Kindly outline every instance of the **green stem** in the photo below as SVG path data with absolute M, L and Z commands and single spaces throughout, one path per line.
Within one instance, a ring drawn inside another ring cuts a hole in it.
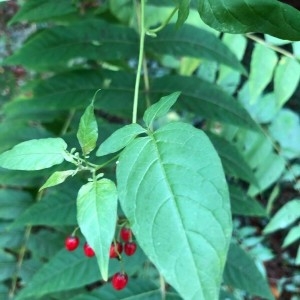
M 145 34 L 144 17 L 145 4 L 145 0 L 141 0 L 141 1 L 140 5 L 137 5 L 137 12 L 138 22 L 140 30 L 140 37 L 139 54 L 137 71 L 135 83 L 134 98 L 132 116 L 132 123 L 136 123 L 137 121 L 138 100 L 139 94 L 139 90 L 140 80 L 142 68 L 143 61 L 144 47 Z

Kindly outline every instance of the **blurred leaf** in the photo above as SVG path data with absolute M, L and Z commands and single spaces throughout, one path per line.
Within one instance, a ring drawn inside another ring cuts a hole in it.
M 178 29 L 172 24 L 166 26 L 163 30 L 158 33 L 156 38 L 151 37 L 147 37 L 145 46 L 145 50 L 152 53 L 174 55 L 175 57 L 186 56 L 211 60 L 228 66 L 242 73 L 247 74 L 243 66 L 236 57 L 221 40 L 211 33 L 205 30 L 189 25 L 185 24 Z
M 80 120 L 79 127 L 77 134 L 77 137 L 79 142 L 82 149 L 83 155 L 85 156 L 91 152 L 96 146 L 96 144 L 98 136 L 98 127 L 96 119 L 94 113 L 94 108 L 93 104 L 90 104 L 86 109 Z
M 8 229 L 12 222 L 2 221 L 0 223 L 0 248 L 15 249 L 17 249 L 21 247 L 21 246 L 24 242 L 24 237 L 25 233 L 23 229 L 19 230 L 11 229 Z
M 140 134 L 145 133 L 145 129 L 139 125 L 135 123 L 134 124 L 130 124 L 123 127 L 122 127 L 116 131 L 103 142 L 98 149 L 96 155 L 99 156 L 103 156 L 108 154 L 117 152 L 124 148 L 125 147 L 132 141 L 133 141 L 136 136 Z
M 226 173 L 232 176 L 234 176 L 244 180 L 255 185 L 258 185 L 257 179 L 255 178 L 254 173 L 249 166 L 244 158 L 239 152 L 237 148 L 221 137 L 213 134 L 208 134 L 209 137 L 222 161 L 222 164 Z
M 296 220 L 300 218 L 300 201 L 299 199 L 295 199 L 288 202 L 276 212 L 276 213 L 271 219 L 267 226 L 265 228 L 263 233 L 268 234 L 275 231 L 286 228 L 296 221 Z
M 299 226 L 295 225 L 297 226 L 292 227 L 289 231 L 287 235 L 284 240 L 282 247 L 287 247 L 293 243 L 298 240 L 300 240 L 300 226 L 298 225 Z
M 47 138 L 45 139 L 33 140 L 29 140 L 21 143 L 13 147 L 12 149 L 5 152 L 0 155 L 0 167 L 16 170 L 38 170 L 51 167 L 51 166 L 62 163 L 64 160 L 64 152 L 68 146 L 63 139 L 59 138 Z
M 5 252 L 1 249 L 0 250 L 0 263 L 1 269 L 0 276 L 0 280 L 3 281 L 12 277 L 16 271 L 16 267 L 17 265 L 15 257 L 12 254 Z
M 162 97 L 159 101 L 155 103 L 148 108 L 147 109 L 144 114 L 143 119 L 147 127 L 150 128 L 152 125 L 155 119 L 165 116 L 169 111 L 170 109 L 175 103 L 180 95 L 180 92 L 176 92 L 166 96 Z
M 229 1 L 225 2 L 221 0 L 205 0 L 199 2 L 198 10 L 202 19 L 205 23 L 219 31 L 234 33 L 241 33 L 254 32 L 267 33 L 279 38 L 291 40 L 300 40 L 300 31 L 299 33 L 300 23 L 299 12 L 294 8 L 278 1 L 270 0 L 252 0 L 251 3 L 244 0 L 234 1 Z
M 178 16 L 176 24 L 178 27 L 182 26 L 188 17 L 190 10 L 190 4 L 191 0 L 181 0 L 180 2 L 179 0 L 178 11 Z
M 36 70 L 50 70 L 54 69 L 58 66 L 65 67 L 70 63 L 76 59 L 80 59 L 82 63 L 89 59 L 102 61 L 109 60 L 128 59 L 137 56 L 138 46 L 138 37 L 134 30 L 125 26 L 107 23 L 102 20 L 93 18 L 72 23 L 68 26 L 56 26 L 42 30 L 29 39 L 24 45 L 11 56 L 6 59 L 5 63 L 11 65 L 16 65 L 21 64 L 28 68 Z
M 273 72 L 277 62 L 277 56 L 274 51 L 275 50 L 270 49 L 263 45 L 259 44 L 255 44 L 255 47 L 252 53 L 249 80 L 249 90 L 251 99 L 249 103 L 255 103 L 259 95 L 261 95 L 265 88 L 271 80 L 273 76 Z
M 31 195 L 27 192 L 21 191 L 22 190 L 4 189 L 0 189 L 0 218 L 4 220 L 8 220 L 17 218 L 32 202 L 33 200 Z
M 96 255 L 101 274 L 104 280 L 107 281 L 108 277 L 109 251 L 114 236 L 117 219 L 117 207 L 118 197 L 115 184 L 110 180 L 106 179 L 102 179 L 98 181 L 87 183 L 80 188 L 77 199 L 77 218 L 80 229 L 89 244 L 94 251 Z
M 239 246 L 237 244 L 231 243 L 229 250 L 226 264 L 223 276 L 224 284 L 235 287 L 245 291 L 253 295 L 262 297 L 270 300 L 274 299 L 267 282 L 258 269 L 254 261 L 248 253 L 246 252 Z
M 300 65 L 298 61 L 289 57 L 283 56 L 280 60 L 277 66 L 275 71 L 274 84 L 274 88 L 276 100 L 277 107 L 282 107 L 289 99 L 292 96 L 299 84 L 300 74 Z
M 229 185 L 230 196 L 231 198 L 231 203 L 232 213 L 237 215 L 250 216 L 259 216 L 263 217 L 267 216 L 267 213 L 264 207 L 256 200 L 247 195 L 244 190 L 238 187 L 233 185 Z
M 282 109 L 277 116 L 273 121 L 269 128 L 271 136 L 279 143 L 280 147 L 279 151 L 285 158 L 291 159 L 299 157 L 300 153 L 300 138 L 299 140 L 300 132 L 300 120 L 299 115 L 292 111 L 288 109 Z
M 228 192 L 220 160 L 210 142 L 203 132 L 187 124 L 177 122 L 168 124 L 146 137 L 137 138 L 125 148 L 121 154 L 117 168 L 117 177 L 119 197 L 122 208 L 131 225 L 132 229 L 139 244 L 146 254 L 166 279 L 178 292 L 183 298 L 205 299 L 215 299 L 219 292 L 219 286 L 226 256 L 226 250 L 231 234 L 231 223 Z M 180 246 L 176 243 L 169 243 L 169 237 L 175 232 L 180 242 Z
M 58 2 L 55 0 L 31 0 L 25 2 L 18 11 L 9 22 L 9 25 L 22 21 L 28 21 L 32 22 L 43 21 L 48 20 L 54 17 L 62 16 L 71 13 L 76 12 L 76 7 L 72 1 L 66 0 L 61 0 Z

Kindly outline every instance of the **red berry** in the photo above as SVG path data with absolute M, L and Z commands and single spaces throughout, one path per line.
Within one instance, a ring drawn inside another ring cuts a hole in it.
M 119 273 L 114 274 L 112 278 L 112 285 L 114 289 L 119 290 L 124 289 L 128 282 L 128 275 L 125 273 L 117 272 Z
M 120 232 L 120 236 L 123 241 L 126 242 L 130 241 L 132 238 L 132 232 L 130 228 L 123 227 Z
M 124 247 L 124 251 L 127 256 L 132 256 L 136 251 L 137 247 L 136 243 L 132 242 L 129 242 L 125 243 Z
M 93 257 L 95 254 L 94 250 L 86 243 L 85 243 L 83 248 L 84 250 L 85 255 L 88 257 Z
M 78 247 L 79 243 L 79 238 L 75 236 L 68 236 L 65 240 L 65 248 L 69 251 L 73 251 Z
M 123 251 L 123 247 L 121 243 L 117 242 L 116 243 L 112 243 L 111 245 L 109 254 L 110 258 L 119 258 L 119 256 L 122 252 Z

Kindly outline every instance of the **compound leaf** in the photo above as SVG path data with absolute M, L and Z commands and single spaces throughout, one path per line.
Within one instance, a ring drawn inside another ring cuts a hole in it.
M 226 183 L 220 160 L 209 140 L 203 132 L 187 124 L 181 123 L 170 123 L 146 137 L 139 137 L 129 144 L 121 154 L 117 168 L 117 177 L 119 197 L 122 208 L 140 245 L 143 250 L 170 284 L 175 288 L 184 299 L 202 300 L 207 299 L 217 299 L 231 233 L 231 221 L 229 197 Z M 180 243 L 170 243 L 170 236 L 175 233 Z

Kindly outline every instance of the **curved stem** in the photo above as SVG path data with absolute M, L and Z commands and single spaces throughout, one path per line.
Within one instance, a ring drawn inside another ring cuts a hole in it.
M 137 14 L 138 22 L 140 30 L 140 37 L 139 54 L 137 71 L 135 85 L 134 94 L 134 98 L 132 116 L 132 123 L 136 123 L 137 121 L 138 100 L 139 94 L 139 90 L 140 80 L 142 68 L 143 59 L 144 47 L 145 33 L 144 20 L 145 0 L 141 0 L 141 1 L 140 5 L 137 5 Z

